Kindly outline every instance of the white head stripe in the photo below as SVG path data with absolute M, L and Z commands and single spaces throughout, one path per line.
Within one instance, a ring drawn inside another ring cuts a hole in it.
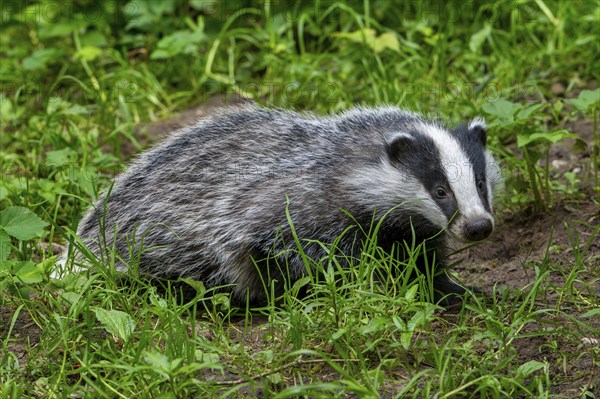
M 432 139 L 439 151 L 441 163 L 462 215 L 467 218 L 476 215 L 481 215 L 488 214 L 480 198 L 476 185 L 474 173 L 474 169 L 472 164 L 457 140 L 446 130 L 435 125 L 421 123 L 419 129 L 421 133 Z

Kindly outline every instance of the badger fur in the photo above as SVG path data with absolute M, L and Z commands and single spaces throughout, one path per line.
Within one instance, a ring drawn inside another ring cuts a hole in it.
M 439 121 L 393 107 L 355 108 L 337 116 L 321 117 L 282 110 L 243 106 L 226 109 L 190 127 L 179 131 L 132 163 L 126 172 L 118 176 L 110 192 L 101 197 L 79 224 L 78 234 L 93 253 L 103 257 L 114 244 L 118 257 L 117 269 L 128 268 L 133 241 L 134 254 L 143 245 L 136 261 L 142 274 L 169 279 L 185 277 L 203 281 L 208 287 L 229 286 L 234 300 L 242 303 L 248 298 L 253 302 L 262 302 L 265 296 L 261 275 L 282 281 L 281 269 L 264 260 L 275 254 L 285 257 L 287 277 L 293 282 L 306 274 L 306 267 L 294 241 L 292 229 L 286 217 L 286 205 L 298 238 L 331 243 L 350 226 L 350 233 L 344 234 L 337 248 L 351 256 L 360 256 L 360 241 L 373 222 L 384 218 L 377 236 L 378 244 L 387 250 L 406 242 L 427 240 L 428 255 L 420 263 L 436 264 L 435 288 L 442 294 L 462 294 L 466 290 L 450 280 L 444 272 L 447 242 L 449 237 L 465 242 L 479 241 L 488 237 L 493 230 L 492 199 L 499 178 L 496 164 L 486 148 L 486 124 L 478 117 L 466 125 L 451 129 Z M 305 254 L 317 261 L 326 254 L 321 245 L 308 243 L 302 247 Z

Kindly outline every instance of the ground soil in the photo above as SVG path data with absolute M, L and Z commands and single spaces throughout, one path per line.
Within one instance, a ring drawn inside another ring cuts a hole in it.
M 573 244 L 576 239 L 583 250 L 584 265 L 588 271 L 579 275 L 587 279 L 588 295 L 600 295 L 600 280 L 598 276 L 600 260 L 600 239 L 592 239 L 595 229 L 600 223 L 600 209 L 598 205 L 598 189 L 593 187 L 582 187 L 579 196 L 568 201 L 558 201 L 543 212 L 533 212 L 526 209 L 500 209 L 497 213 L 497 226 L 492 237 L 484 243 L 455 256 L 463 261 L 456 268 L 457 273 L 467 285 L 479 287 L 490 294 L 492 290 L 523 289 L 524 293 L 534 280 L 535 274 L 534 266 L 546 258 L 563 268 L 562 272 L 551 273 L 548 278 L 551 283 L 561 287 L 574 264 Z M 513 344 L 519 360 L 548 360 L 552 366 L 554 391 L 565 397 L 580 397 L 582 387 L 592 384 L 600 391 L 600 377 L 589 371 L 594 369 L 593 361 L 588 355 L 576 356 L 590 345 L 597 345 L 600 338 L 600 320 L 596 320 L 591 323 L 596 327 L 595 334 L 590 334 L 589 341 L 566 340 L 564 335 L 543 334 L 537 333 L 548 325 L 529 323 L 523 332 L 532 332 L 530 337 L 515 340 Z M 28 350 L 39 341 L 41 332 L 26 310 L 22 309 L 14 320 L 15 308 L 9 304 L 0 307 L 0 337 L 10 337 L 8 348 L 20 365 L 25 364 Z M 225 103 L 221 98 L 215 98 L 200 106 L 188 109 L 175 118 L 142 126 L 135 131 L 142 147 L 146 147 L 164 137 L 174 130 L 191 124 Z M 572 144 L 565 146 L 558 146 L 551 151 L 551 164 L 557 174 L 571 171 L 575 173 L 587 173 L 589 151 L 575 151 Z M 588 144 L 592 143 L 592 127 L 589 121 L 581 120 L 566 127 L 576 133 Z M 543 293 L 546 303 L 539 306 L 550 306 L 560 299 L 551 289 Z M 124 144 L 121 152 L 126 156 L 131 155 L 137 150 L 132 144 Z M 558 338 L 559 350 L 544 350 L 544 345 L 549 345 Z M 558 326 L 567 321 L 565 316 L 557 315 L 552 321 Z M 565 302 L 563 310 L 567 313 L 576 306 Z M 262 318 L 255 322 L 258 333 Z M 572 316 L 578 316 L 574 309 Z

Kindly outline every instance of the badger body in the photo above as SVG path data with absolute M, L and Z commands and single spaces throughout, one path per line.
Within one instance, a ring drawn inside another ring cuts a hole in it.
M 293 282 L 307 273 L 302 256 L 297 249 L 286 208 L 298 238 L 303 241 L 303 252 L 316 261 L 327 254 L 314 240 L 327 244 L 342 236 L 336 248 L 347 255 L 358 257 L 365 235 L 374 222 L 382 221 L 377 236 L 378 244 L 388 251 L 405 243 L 427 241 L 428 251 L 420 263 L 436 264 L 435 288 L 443 294 L 463 294 L 465 289 L 450 281 L 444 272 L 447 241 L 449 237 L 468 242 L 485 239 L 493 231 L 492 198 L 498 177 L 496 164 L 486 148 L 486 128 L 483 120 L 475 119 L 467 125 L 451 129 L 438 121 L 392 107 L 356 108 L 337 116 L 321 117 L 282 110 L 244 106 L 224 110 L 174 134 L 156 147 L 140 155 L 79 223 L 78 234 L 93 253 L 102 257 L 114 245 L 120 259 L 116 268 L 123 270 L 134 260 L 143 274 L 168 279 L 184 277 L 203 281 L 208 287 L 229 286 L 234 300 L 260 302 L 265 299 L 263 280 L 268 277 L 282 282 L 281 268 L 287 271 L 285 278 Z

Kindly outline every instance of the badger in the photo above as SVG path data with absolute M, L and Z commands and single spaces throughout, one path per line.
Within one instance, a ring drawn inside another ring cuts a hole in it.
M 360 257 L 361 246 L 374 222 L 380 223 L 376 243 L 387 252 L 411 242 L 427 242 L 426 249 L 418 260 L 418 266 L 435 265 L 433 284 L 438 298 L 464 295 L 465 288 L 451 280 L 446 272 L 448 239 L 469 243 L 486 239 L 494 229 L 492 199 L 500 179 L 497 165 L 486 146 L 486 124 L 481 117 L 451 129 L 440 120 L 390 106 L 370 108 L 357 107 L 340 114 L 322 117 L 280 109 L 266 109 L 251 104 L 223 109 L 191 126 L 173 133 L 171 137 L 139 156 L 84 216 L 76 232 L 94 256 L 104 259 L 116 249 L 117 270 L 125 270 L 135 262 L 143 275 L 172 280 L 183 277 L 201 281 L 208 287 L 227 287 L 236 303 L 263 303 L 266 298 L 264 280 L 294 282 L 308 273 L 304 256 L 317 261 L 327 256 L 326 245 L 338 240 L 337 249 L 351 257 Z M 297 247 L 296 237 L 304 243 L 301 252 Z

